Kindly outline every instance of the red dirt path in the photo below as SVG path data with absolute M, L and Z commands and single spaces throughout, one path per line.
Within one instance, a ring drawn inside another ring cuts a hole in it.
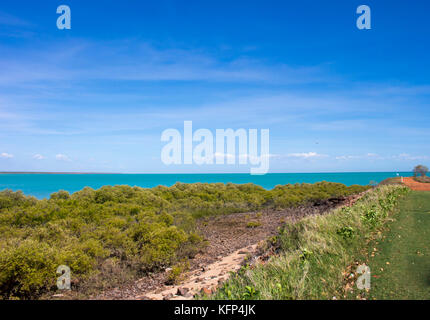
M 414 180 L 413 177 L 404 177 L 403 180 L 404 185 L 405 185 L 411 189 L 417 191 L 430 191 L 430 183 L 421 183 Z

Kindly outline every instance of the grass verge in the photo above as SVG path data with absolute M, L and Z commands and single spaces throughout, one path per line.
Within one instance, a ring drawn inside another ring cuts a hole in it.
M 380 241 L 374 241 L 370 247 L 368 254 L 369 259 L 366 263 L 371 269 L 371 288 L 366 297 L 370 299 L 430 299 L 430 192 L 412 191 L 409 195 L 400 201 L 398 208 L 393 216 L 393 221 L 389 223 L 383 237 Z
M 344 271 L 359 255 L 386 222 L 401 196 L 410 191 L 405 187 L 390 185 L 377 188 L 368 193 L 353 206 L 335 210 L 328 215 L 308 217 L 294 224 L 286 224 L 280 231 L 279 235 L 271 240 L 281 253 L 273 257 L 264 265 L 258 264 L 252 268 L 245 266 L 237 273 L 231 275 L 230 279 L 219 288 L 210 298 L 215 299 L 329 299 L 335 297 L 343 297 L 344 293 L 343 283 Z

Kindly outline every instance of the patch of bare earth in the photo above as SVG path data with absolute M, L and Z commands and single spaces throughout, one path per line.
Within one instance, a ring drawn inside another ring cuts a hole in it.
M 227 215 L 221 215 L 200 219 L 197 224 L 198 232 L 208 241 L 208 246 L 189 261 L 190 265 L 189 271 L 185 274 L 181 283 L 176 285 L 166 285 L 167 277 L 167 272 L 163 272 L 151 274 L 134 282 L 97 295 L 92 299 L 192 299 L 194 295 L 202 291 L 208 294 L 215 289 L 217 285 L 228 278 L 229 272 L 238 270 L 246 258 L 254 258 L 259 255 L 258 245 L 261 241 L 277 234 L 279 227 L 287 221 L 296 221 L 306 216 L 324 214 L 337 207 L 351 205 L 360 198 L 362 194 L 344 198 L 327 200 L 312 205 L 278 211 L 268 210 L 257 212 L 239 213 Z
M 414 179 L 413 177 L 404 177 L 403 180 L 404 185 L 405 185 L 411 189 L 417 191 L 430 191 L 430 183 L 422 183 L 415 180 Z

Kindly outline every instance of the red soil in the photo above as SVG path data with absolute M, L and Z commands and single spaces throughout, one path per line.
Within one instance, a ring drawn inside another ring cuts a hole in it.
M 404 177 L 403 180 L 404 185 L 405 185 L 411 189 L 417 191 L 430 191 L 430 183 L 424 183 L 418 182 L 413 179 L 413 177 Z

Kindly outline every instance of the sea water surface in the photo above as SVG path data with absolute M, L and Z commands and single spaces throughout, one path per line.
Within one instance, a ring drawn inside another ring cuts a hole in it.
M 267 189 L 271 189 L 277 185 L 300 183 L 313 183 L 321 181 L 326 181 L 342 183 L 346 185 L 358 184 L 361 185 L 367 185 L 372 181 L 379 182 L 387 178 L 397 176 L 397 172 L 353 172 L 351 173 L 272 173 L 264 175 L 236 174 L 0 174 L 0 190 L 9 189 L 16 191 L 21 190 L 24 194 L 34 196 L 40 199 L 45 198 L 49 198 L 49 195 L 60 190 L 65 190 L 71 193 L 78 191 L 87 186 L 96 189 L 106 185 L 125 185 L 151 188 L 159 185 L 170 186 L 177 182 L 188 183 L 234 183 L 238 184 L 253 183 L 261 186 Z M 398 172 L 402 176 L 411 176 L 412 172 Z

